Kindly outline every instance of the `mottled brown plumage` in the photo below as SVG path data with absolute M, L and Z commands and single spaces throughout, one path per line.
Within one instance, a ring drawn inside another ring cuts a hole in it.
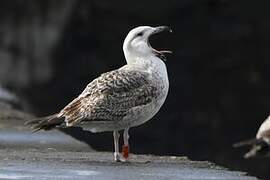
M 129 70 L 129 68 L 123 67 L 123 68 L 105 73 L 88 84 L 84 91 L 76 98 L 60 111 L 60 113 L 31 121 L 27 124 L 37 124 L 33 126 L 34 130 L 38 130 L 42 129 L 47 130 L 59 126 L 73 126 L 78 124 L 83 121 L 117 121 L 122 120 L 133 107 L 144 105 L 151 102 L 155 98 L 157 98 L 158 94 L 157 87 L 152 84 L 146 72 L 141 71 Z
M 131 108 L 142 105 L 146 104 L 152 101 L 157 95 L 156 87 L 152 86 L 152 83 L 148 79 L 148 75 L 142 71 L 138 71 L 130 70 L 127 68 L 121 68 L 123 69 L 116 70 L 109 72 L 103 74 L 89 84 L 87 86 L 80 96 L 75 99 L 69 104 L 60 112 L 58 117 L 65 117 L 65 120 L 69 127 L 77 124 L 81 122 L 82 120 L 87 121 L 117 121 L 122 119 L 128 112 Z

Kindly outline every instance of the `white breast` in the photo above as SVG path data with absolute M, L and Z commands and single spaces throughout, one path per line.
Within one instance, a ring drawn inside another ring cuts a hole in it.
M 158 88 L 159 94 L 157 98 L 150 103 L 149 104 L 138 107 L 136 107 L 132 109 L 133 113 L 131 113 L 131 116 L 127 116 L 125 119 L 130 122 L 129 126 L 137 126 L 144 123 L 149 120 L 159 111 L 161 107 L 164 103 L 168 93 L 169 85 L 167 71 L 165 63 L 163 61 L 156 57 L 155 57 L 150 60 L 148 58 L 147 61 L 148 65 L 143 67 L 148 67 L 147 70 L 150 75 L 151 80 L 153 84 Z

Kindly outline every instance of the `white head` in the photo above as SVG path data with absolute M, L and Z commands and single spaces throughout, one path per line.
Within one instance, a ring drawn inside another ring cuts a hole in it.
M 158 51 L 151 47 L 149 43 L 149 37 L 152 35 L 166 30 L 172 32 L 172 31 L 169 27 L 165 26 L 154 27 L 146 26 L 139 26 L 139 27 L 132 29 L 128 34 L 124 41 L 123 48 L 124 53 L 127 63 L 134 63 L 138 58 L 136 57 L 141 57 L 143 58 L 151 56 L 159 56 L 157 57 L 163 56 L 163 53 L 172 53 L 169 51 Z

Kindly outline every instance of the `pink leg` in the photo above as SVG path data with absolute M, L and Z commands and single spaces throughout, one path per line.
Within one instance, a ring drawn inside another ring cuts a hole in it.
M 119 135 L 118 131 L 114 131 L 113 133 L 114 141 L 114 159 L 116 162 L 120 162 L 121 160 L 120 161 L 119 146 L 119 139 L 120 135 Z

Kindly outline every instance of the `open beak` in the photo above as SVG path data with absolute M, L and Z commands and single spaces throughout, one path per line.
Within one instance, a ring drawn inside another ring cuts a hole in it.
M 155 27 L 153 33 L 154 34 L 165 31 L 167 31 L 171 33 L 172 33 L 172 29 L 170 27 L 166 26 L 157 26 L 159 27 Z
M 167 31 L 171 33 L 172 33 L 172 29 L 170 27 L 166 26 L 157 26 L 159 27 L 154 27 L 154 29 L 151 34 L 150 36 L 154 34 L 161 33 L 159 32 Z M 166 50 L 157 50 L 153 48 L 152 48 L 154 52 L 160 55 L 165 56 L 162 54 L 170 53 L 168 54 L 172 54 L 172 51 Z

